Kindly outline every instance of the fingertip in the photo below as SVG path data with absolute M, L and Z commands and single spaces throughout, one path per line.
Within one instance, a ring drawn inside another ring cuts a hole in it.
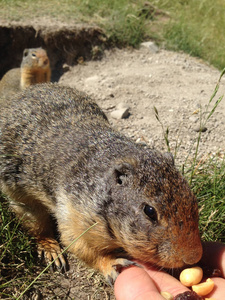
M 158 300 L 164 299 L 160 295 L 154 283 L 150 277 L 144 269 L 134 266 L 132 266 L 123 270 L 119 275 L 116 280 L 114 285 L 115 295 L 117 300 L 154 300 Z

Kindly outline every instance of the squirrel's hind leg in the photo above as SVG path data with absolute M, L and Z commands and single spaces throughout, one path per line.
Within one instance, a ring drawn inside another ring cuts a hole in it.
M 67 270 L 67 264 L 65 259 L 63 255 L 61 254 L 62 250 L 59 244 L 55 238 L 56 224 L 54 220 L 49 211 L 48 207 L 43 204 L 43 198 L 42 201 L 33 197 L 23 197 L 18 200 L 10 202 L 10 206 L 12 209 L 21 220 L 22 225 L 26 228 L 31 236 L 35 238 L 37 242 L 38 254 L 44 259 L 46 263 L 51 263 L 54 259 L 54 263 L 51 264 L 51 268 L 55 265 L 59 269 L 63 271 Z

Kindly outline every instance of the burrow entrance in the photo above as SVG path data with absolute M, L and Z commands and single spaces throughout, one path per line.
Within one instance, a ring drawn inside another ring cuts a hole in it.
M 35 28 L 34 26 L 28 25 L 23 26 L 19 25 L 6 26 L 0 25 L 0 79 L 9 69 L 21 66 L 23 50 L 26 48 L 30 48 L 43 47 L 47 52 L 49 57 L 52 70 L 52 81 L 57 81 L 64 71 L 62 67 L 66 64 L 70 66 L 76 64 L 79 60 L 99 59 L 107 45 L 107 39 L 104 33 L 100 28 L 91 26 L 81 25 L 65 27 L 66 26 L 52 26 Z

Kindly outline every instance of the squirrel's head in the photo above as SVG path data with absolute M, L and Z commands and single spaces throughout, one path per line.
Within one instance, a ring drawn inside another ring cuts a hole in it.
M 48 69 L 50 68 L 50 64 L 49 59 L 45 50 L 41 48 L 32 48 L 28 49 L 24 49 L 23 54 L 23 59 L 21 65 L 22 68 L 26 68 L 26 69 L 30 68 L 31 71 L 36 72 L 38 69 L 39 71 L 42 70 Z
M 198 226 L 198 208 L 196 199 L 186 181 L 175 167 L 172 156 L 154 151 L 144 150 L 140 155 L 136 154 L 119 160 L 112 166 L 109 172 L 107 192 L 109 197 L 104 205 L 105 212 L 111 233 L 125 251 L 132 258 L 144 262 L 167 268 L 174 268 L 197 263 L 201 259 L 202 253 L 202 248 Z

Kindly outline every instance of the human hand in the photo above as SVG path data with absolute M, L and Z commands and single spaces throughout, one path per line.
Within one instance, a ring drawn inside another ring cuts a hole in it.
M 170 293 L 174 296 L 189 290 L 189 289 L 185 287 L 175 278 L 168 274 L 164 272 L 145 268 L 139 268 L 135 266 L 123 270 L 117 279 L 114 286 L 115 290 L 116 300 L 165 300 L 160 294 L 161 291 L 165 291 Z M 206 265 L 213 268 L 220 269 L 222 273 L 223 278 L 213 277 L 213 281 L 215 282 L 215 287 L 213 292 L 206 296 L 215 298 L 217 300 L 223 300 L 225 296 L 225 245 L 218 243 L 203 243 L 204 253 L 201 262 L 202 265 Z

